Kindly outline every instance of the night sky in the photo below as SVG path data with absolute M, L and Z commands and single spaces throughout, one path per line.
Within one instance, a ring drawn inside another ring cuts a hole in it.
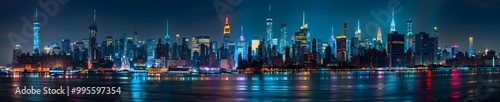
M 439 46 L 450 45 L 459 45 L 459 50 L 468 51 L 468 36 L 474 36 L 474 50 L 481 50 L 488 49 L 496 51 L 500 50 L 498 29 L 500 29 L 500 1 L 496 0 L 376 0 L 244 0 L 240 3 L 231 4 L 225 0 L 101 0 L 70 0 L 65 4 L 58 4 L 59 11 L 52 16 L 38 4 L 38 0 L 2 0 L 0 4 L 0 45 L 2 49 L 0 53 L 0 65 L 4 65 L 12 61 L 12 50 L 17 41 L 23 48 L 23 52 L 32 52 L 32 23 L 36 7 L 47 16 L 48 20 L 41 19 L 41 48 L 55 42 L 60 45 L 62 39 L 69 39 L 73 42 L 89 36 L 89 26 L 92 21 L 92 13 L 95 8 L 97 12 L 96 22 L 98 29 L 98 43 L 102 42 L 106 36 L 115 36 L 119 37 L 124 34 L 132 35 L 136 29 L 139 34 L 139 40 L 156 39 L 164 36 L 166 32 L 166 21 L 169 20 L 170 37 L 174 37 L 177 33 L 184 37 L 190 38 L 194 36 L 206 35 L 210 36 L 211 40 L 222 41 L 223 23 L 213 4 L 219 1 L 224 5 L 233 8 L 229 12 L 229 20 L 231 27 L 232 40 L 236 40 L 240 34 L 240 26 L 244 25 L 244 35 L 248 40 L 252 37 L 265 37 L 265 20 L 270 14 L 274 21 L 273 37 L 279 37 L 279 26 L 283 23 L 288 24 L 288 37 L 298 30 L 302 22 L 302 11 L 306 11 L 306 21 L 309 25 L 312 38 L 322 38 L 324 42 L 331 34 L 331 26 L 335 28 L 335 35 L 341 35 L 343 23 L 348 23 L 348 37 L 353 37 L 357 19 L 361 20 L 361 29 L 364 37 L 375 37 L 376 27 L 380 26 L 385 37 L 389 30 L 390 19 L 385 16 L 374 16 L 370 13 L 391 12 L 390 5 L 396 5 L 400 12 L 395 12 L 396 30 L 402 33 L 406 33 L 406 21 L 411 17 L 414 23 L 414 33 L 425 32 L 432 34 L 432 28 L 437 24 L 439 31 Z M 27 19 L 29 24 L 24 24 L 23 17 Z M 268 11 L 268 5 L 272 5 L 271 12 Z M 44 2 L 57 0 L 40 0 Z M 378 17 L 382 17 L 382 21 L 377 20 Z M 28 31 L 23 33 L 22 28 Z M 14 42 L 8 39 L 15 38 Z

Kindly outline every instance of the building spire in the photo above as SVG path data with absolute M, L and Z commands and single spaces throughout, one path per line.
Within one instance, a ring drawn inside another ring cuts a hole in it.
M 241 32 L 240 37 L 240 41 L 244 41 L 243 30 L 243 25 L 241 25 Z
M 303 15 L 302 20 L 302 25 L 305 25 L 305 10 L 303 10 L 303 14 L 302 17 Z
M 390 33 L 392 33 L 396 31 L 395 26 L 394 14 L 394 10 L 392 13 L 392 19 L 390 27 L 392 27 L 390 29 Z
M 225 22 L 226 26 L 228 23 L 228 14 L 226 13 Z
M 344 23 L 344 34 L 342 35 L 347 36 L 347 23 Z
M 382 41 L 382 34 L 381 29 L 382 28 L 378 27 L 377 36 L 377 41 L 378 39 L 381 43 Z
M 335 37 L 334 32 L 334 27 L 332 25 L 331 32 L 331 39 L 329 40 L 334 41 Z
M 269 12 L 269 17 L 271 17 L 271 7 L 270 3 L 268 8 Z
M 437 26 L 434 26 L 434 37 L 438 37 L 438 30 Z
M 360 28 L 360 20 L 358 18 L 357 25 L 357 29 L 359 32 Z
M 96 19 L 96 10 L 94 8 L 93 16 L 93 20 L 95 23 Z
M 334 27 L 332 25 L 331 32 L 332 33 L 331 35 L 332 37 L 336 36 L 334 34 Z
M 169 21 L 167 19 L 166 26 L 166 33 L 165 38 L 169 39 L 170 38 L 169 33 Z
M 38 16 L 39 16 L 38 12 L 38 8 L 36 8 L 35 13 L 35 21 L 38 21 Z

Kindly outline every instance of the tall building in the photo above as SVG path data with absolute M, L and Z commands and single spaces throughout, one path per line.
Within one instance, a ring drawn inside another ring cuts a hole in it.
M 329 43 L 329 44 L 332 48 L 332 51 L 335 56 L 336 54 L 336 46 L 337 48 L 336 38 L 334 34 L 334 27 L 332 27 L 332 32 L 331 37 Z
M 424 32 L 421 32 L 415 35 L 416 40 L 415 38 L 415 65 L 430 65 L 434 62 L 433 60 L 434 48 L 433 39 L 428 36 L 430 35 Z
M 262 45 L 260 43 L 260 39 L 257 37 L 253 37 L 251 41 L 251 52 L 247 52 L 250 53 L 252 53 L 252 56 L 256 56 L 257 54 L 257 47 L 258 49 L 259 45 Z
M 467 56 L 472 57 L 473 51 L 473 37 L 471 37 L 473 36 L 469 37 L 469 50 L 468 54 L 470 54 Z
M 349 52 L 350 54 L 348 55 L 352 55 L 354 56 L 358 55 L 360 51 L 363 51 L 363 45 L 365 45 L 361 43 L 363 42 L 362 39 L 360 26 L 360 22 L 358 19 L 357 24 L 357 28 L 355 32 L 355 36 L 348 41 L 350 43 L 349 46 L 350 46 L 349 48 L 350 52 Z
M 18 44 L 16 44 L 13 50 L 13 58 L 12 63 L 14 64 L 18 62 L 17 59 L 17 57 L 22 55 L 22 47 Z
M 71 47 L 69 39 L 62 39 L 61 44 L 62 49 L 62 53 L 66 55 L 70 54 L 71 50 L 72 50 Z
M 97 29 L 98 31 L 96 24 L 96 10 L 94 10 L 93 15 L 93 22 L 94 20 L 93 24 L 91 24 L 89 28 L 90 32 L 89 36 L 90 44 L 89 42 L 90 47 L 89 52 L 90 50 L 90 58 L 92 62 L 97 62 L 99 60 L 96 53 L 98 53 L 97 46 Z M 91 64 L 90 66 L 92 66 Z
M 283 54 L 285 52 L 284 50 L 285 46 L 289 45 L 287 43 L 287 24 L 281 24 L 280 30 L 281 32 L 281 37 L 278 50 L 280 51 L 278 52 Z
M 413 23 L 410 17 L 407 22 L 407 33 L 405 37 L 405 53 L 408 49 L 412 48 L 410 49 L 414 50 L 413 45 L 413 35 L 414 37 L 413 32 Z
M 272 42 L 273 37 L 272 39 L 273 32 L 272 34 L 272 32 L 273 20 L 270 14 L 269 15 L 266 19 L 266 35 L 267 33 L 266 40 L 266 44 L 271 44 L 271 46 L 273 45 Z M 271 7 L 269 4 L 269 14 L 271 11 Z
M 217 41 L 212 41 L 210 42 L 212 46 L 212 52 L 216 53 L 214 54 L 216 59 L 219 59 L 218 51 L 217 48 L 218 50 L 218 45 Z
M 228 47 L 230 39 L 230 26 L 228 21 L 228 17 L 226 14 L 224 29 L 223 33 L 224 37 L 224 43 L 223 41 L 224 47 L 224 48 L 228 49 Z
M 165 44 L 166 43 L 171 44 L 171 39 L 169 35 L 169 23 L 167 19 L 166 26 L 166 32 L 165 36 L 162 41 L 164 42 L 157 42 L 160 43 L 164 43 Z
M 36 54 L 40 53 L 40 22 L 38 20 L 38 11 L 36 8 L 35 15 L 35 19 L 33 23 L 33 32 L 34 30 L 33 39 L 33 53 Z
M 240 55 L 240 53 L 242 57 L 245 55 L 246 55 L 245 52 L 246 48 L 246 44 L 245 39 L 243 33 L 243 24 L 241 27 L 241 32 L 238 42 L 238 46 L 236 55 Z M 241 58 L 244 59 L 245 59 L 245 58 Z
M 438 64 L 438 56 L 440 53 L 438 49 L 438 29 L 436 25 L 434 28 L 434 36 L 431 41 L 432 41 L 433 48 L 432 59 L 433 59 L 432 62 L 433 60 L 432 64 Z
M 297 47 L 300 47 L 307 48 L 308 44 L 307 46 L 307 39 L 308 41 L 307 36 L 304 32 L 296 32 L 294 38 L 295 36 L 295 41 L 296 45 L 298 42 L 299 46 Z
M 309 30 L 308 25 L 305 21 L 305 9 L 303 12 L 302 23 L 302 25 L 299 30 L 299 32 L 301 32 L 305 34 L 306 35 L 305 40 L 306 40 L 305 45 L 306 51 L 310 51 L 311 49 L 311 41 L 310 34 Z M 297 39 L 297 36 L 294 37 Z M 295 42 L 297 42 L 296 40 Z
M 383 43 L 382 34 L 381 29 L 382 28 L 378 27 L 377 35 L 376 39 L 374 43 L 375 47 L 377 50 L 381 50 L 385 49 Z
M 401 67 L 405 66 L 406 62 L 405 44 L 405 36 L 404 34 L 400 34 L 396 31 L 391 33 L 387 35 L 388 44 L 387 42 L 389 57 L 389 67 Z
M 390 26 L 390 33 L 392 33 L 396 31 L 395 25 L 394 14 L 394 10 L 392 13 L 392 20 Z
M 360 26 L 360 20 L 358 20 L 357 23 L 357 28 L 355 32 L 355 38 L 359 41 L 361 41 L 362 40 Z M 359 46 L 358 44 L 357 46 Z
M 152 61 L 155 57 L 155 50 L 158 44 L 158 42 L 152 39 L 147 39 L 146 41 L 147 57 L 147 62 L 146 66 L 149 67 L 153 66 L 153 61 Z
M 336 57 L 338 61 L 347 61 L 347 56 L 348 58 L 347 51 L 347 36 L 346 38 L 347 30 L 347 23 L 344 23 L 344 31 L 343 35 L 338 36 L 336 37 L 337 45 L 336 54 L 337 54 L 336 56 L 338 57 Z

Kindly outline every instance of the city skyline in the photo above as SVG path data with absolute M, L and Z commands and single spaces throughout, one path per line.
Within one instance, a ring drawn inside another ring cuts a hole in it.
M 185 1 L 163 1 L 155 5 L 150 5 L 155 2 L 140 1 L 128 2 L 118 2 L 119 7 L 114 8 L 106 7 L 106 5 L 116 3 L 111 1 L 91 1 L 87 2 L 81 1 L 71 1 L 66 4 L 58 6 L 60 10 L 52 16 L 48 16 L 48 22 L 42 23 L 40 34 L 40 47 L 47 46 L 53 43 L 60 43 L 61 39 L 70 39 L 71 42 L 78 41 L 88 37 L 88 26 L 93 23 L 91 22 L 93 8 L 97 10 L 96 24 L 99 28 L 99 33 L 97 36 L 97 42 L 105 41 L 106 36 L 120 36 L 124 33 L 131 37 L 137 29 L 140 40 L 164 38 L 166 31 L 166 23 L 168 19 L 170 23 L 169 33 L 171 37 L 175 34 L 179 34 L 183 37 L 190 38 L 194 36 L 210 36 L 211 40 L 222 42 L 223 36 L 222 30 L 225 22 L 220 20 L 216 8 L 212 5 L 218 1 L 201 1 L 201 3 L 189 3 Z M 368 36 L 371 38 L 376 37 L 376 31 L 378 27 L 366 29 L 366 25 L 373 21 L 381 26 L 383 39 L 386 39 L 389 32 L 390 23 L 384 22 L 377 22 L 376 18 L 370 14 L 370 11 L 379 12 L 389 11 L 386 4 L 395 2 L 393 1 L 361 1 L 375 3 L 367 8 L 361 8 L 351 11 L 340 12 L 337 10 L 345 10 L 332 7 L 326 9 L 332 9 L 333 13 L 328 13 L 329 10 L 322 9 L 322 7 L 332 5 L 338 5 L 344 3 L 354 3 L 351 1 L 319 1 L 328 3 L 322 4 L 318 3 L 318 1 L 308 2 L 303 5 L 310 5 L 303 7 L 292 6 L 303 3 L 305 1 L 290 1 L 290 3 L 280 3 L 280 1 L 273 0 L 271 1 L 244 1 L 237 5 L 232 6 L 235 10 L 228 12 L 230 25 L 232 25 L 231 41 L 236 41 L 239 37 L 240 30 L 238 26 L 245 25 L 244 37 L 248 39 L 254 37 L 264 38 L 266 33 L 265 22 L 266 18 L 271 14 L 274 23 L 272 33 L 274 38 L 281 38 L 279 25 L 283 23 L 288 24 L 288 37 L 292 37 L 294 30 L 299 28 L 302 22 L 302 11 L 305 11 L 306 16 L 305 20 L 309 26 L 311 34 L 311 38 L 322 38 L 331 36 L 331 27 L 334 26 L 335 35 L 342 35 L 342 23 L 348 23 L 347 37 L 354 37 L 357 20 L 360 19 L 361 23 L 362 37 Z M 464 21 L 462 26 L 455 24 L 461 18 L 455 18 L 450 21 L 446 16 L 458 14 L 446 14 L 443 8 L 452 5 L 462 5 L 467 6 L 465 1 L 445 1 L 434 4 L 425 4 L 425 1 L 412 1 L 400 0 L 402 11 L 395 13 L 396 31 L 406 35 L 406 20 L 412 19 L 414 28 L 413 33 L 425 32 L 429 34 L 433 34 L 433 26 L 439 26 L 439 46 L 448 45 L 446 46 L 459 45 L 462 52 L 468 51 L 468 37 L 472 36 L 476 39 L 474 49 L 480 51 L 486 48 L 493 50 L 498 50 L 500 48 L 494 47 L 494 43 L 485 43 L 496 40 L 487 40 L 494 36 L 494 26 L 486 26 L 496 22 L 486 22 L 488 18 L 469 21 Z M 8 37 L 10 32 L 23 36 L 21 30 L 23 21 L 19 19 L 25 16 L 32 24 L 32 17 L 35 13 L 35 8 L 40 7 L 36 2 L 24 4 L 12 1 L 3 4 L 17 4 L 19 11 L 24 12 L 15 16 L 1 17 L 9 23 L 2 24 L 0 30 L 3 36 L 2 43 L 8 50 L 2 51 L 5 56 L 11 56 L 14 46 Z M 499 8 L 495 6 L 488 8 L 481 8 L 474 6 L 470 6 L 467 10 L 482 9 L 487 9 L 480 12 L 476 12 L 478 16 L 464 17 L 465 18 L 471 18 L 484 17 L 488 11 L 499 11 Z M 32 38 L 25 38 L 29 41 L 25 43 L 20 43 L 24 52 L 28 52 L 32 53 Z M 177 7 L 167 7 L 168 10 L 154 8 L 163 4 L 170 4 L 173 3 L 182 8 L 185 6 L 190 9 L 173 9 Z M 138 7 L 125 8 L 136 3 L 153 6 L 144 8 Z M 11 60 L 10 57 L 0 59 L 0 65 L 8 64 Z M 432 17 L 411 16 L 419 13 L 411 11 L 419 11 L 423 14 Z M 430 6 L 430 8 L 424 9 L 418 9 L 419 5 Z M 471 25 L 469 24 L 476 21 L 480 26 Z M 272 5 L 272 11 L 267 11 L 270 7 L 262 5 Z M 11 6 L 1 6 L 5 8 L 15 8 Z M 490 15 L 491 19 L 500 15 Z M 414 2 L 419 2 L 415 5 L 410 5 Z M 40 10 L 46 14 L 47 10 Z M 200 17 L 196 15 L 203 15 L 207 17 Z M 493 2 L 492 5 L 498 4 L 498 2 Z M 352 12 L 365 12 L 356 14 Z M 492 31 L 482 30 L 488 28 Z M 315 8 L 313 5 L 321 5 Z M 348 14 L 348 16 L 342 16 L 342 14 Z M 343 7 L 346 8 L 356 8 L 354 7 Z M 84 2 L 80 6 L 79 2 Z M 28 30 L 32 36 L 32 31 Z M 262 6 L 252 5 L 257 4 Z

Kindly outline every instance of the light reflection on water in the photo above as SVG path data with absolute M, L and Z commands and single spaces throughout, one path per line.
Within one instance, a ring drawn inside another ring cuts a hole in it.
M 5 88 L 0 89 L 1 94 L 0 98 L 25 101 L 34 101 L 33 99 L 40 101 L 53 101 L 57 99 L 72 101 L 92 100 L 103 101 L 144 101 L 159 100 L 182 101 L 413 101 L 430 101 L 443 100 L 460 101 L 473 94 L 474 90 L 478 86 L 477 76 L 482 75 L 493 75 L 493 79 L 485 79 L 498 85 L 499 79 L 499 70 L 410 70 L 408 71 L 313 71 L 291 72 L 266 72 L 258 74 L 231 74 L 209 75 L 199 74 L 195 75 L 183 74 L 167 74 L 155 75 L 128 73 L 99 73 L 77 74 L 66 74 L 61 76 L 53 77 L 46 73 L 16 73 L 0 74 L 1 81 L 0 86 Z M 30 86 L 32 85 L 36 87 L 73 86 L 107 86 L 122 87 L 123 94 L 119 95 L 73 95 L 69 96 L 59 95 L 12 95 L 16 86 Z M 497 92 L 490 97 L 497 96 L 500 96 Z

